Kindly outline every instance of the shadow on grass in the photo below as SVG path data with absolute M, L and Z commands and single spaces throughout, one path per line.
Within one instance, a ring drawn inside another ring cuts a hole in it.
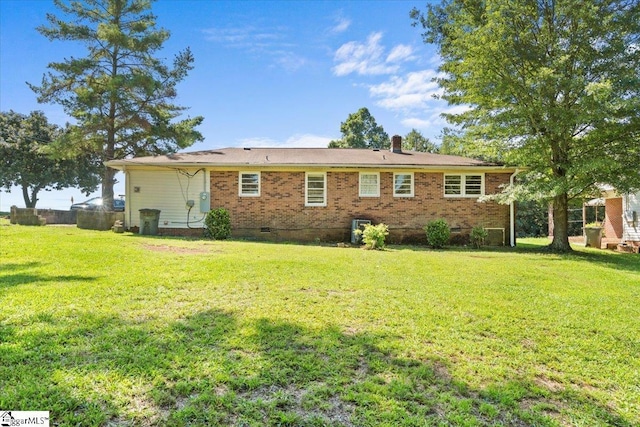
M 463 247 L 449 246 L 443 249 L 435 250 L 425 246 L 407 246 L 393 245 L 389 246 L 390 249 L 401 250 L 410 250 L 420 252 L 425 252 L 425 254 L 441 251 L 451 252 L 458 252 L 469 255 L 487 253 L 510 254 L 516 256 L 523 255 L 546 256 L 545 260 L 548 261 L 553 259 L 560 260 L 571 260 L 582 261 L 600 265 L 617 270 L 625 270 L 640 273 L 640 257 L 638 254 L 624 253 L 620 253 L 609 250 L 599 249 L 585 249 L 573 247 L 573 252 L 562 254 L 551 252 L 546 245 L 531 243 L 521 243 L 519 242 L 516 247 L 484 247 L 480 249 L 476 249 L 471 247 Z
M 587 262 L 597 264 L 617 270 L 625 270 L 640 273 L 640 256 L 637 254 L 616 252 L 608 249 L 588 249 L 577 247 L 572 245 L 573 251 L 565 254 L 560 254 L 552 252 L 545 246 L 541 246 L 530 244 L 523 244 L 521 248 L 519 245 L 516 252 L 520 253 L 539 254 L 553 256 L 560 260 L 574 260 Z
M 78 282 L 95 281 L 97 277 L 78 275 L 67 275 L 51 276 L 32 273 L 29 271 L 43 266 L 44 264 L 40 262 L 26 262 L 24 263 L 10 263 L 0 264 L 0 289 L 15 286 L 40 282 Z
M 25 273 L 4 275 L 0 276 L 0 289 L 10 287 L 35 283 L 58 282 L 86 282 L 95 281 L 97 277 L 88 276 L 72 275 L 49 276 Z
M 42 262 L 26 262 L 22 263 L 4 263 L 0 264 L 0 273 L 5 272 L 14 272 L 18 271 L 25 270 L 42 266 Z
M 3 385 L 0 407 L 18 410 L 49 410 L 56 426 L 137 425 L 243 425 L 347 426 L 490 425 L 528 426 L 557 425 L 566 413 L 579 417 L 582 411 L 600 424 L 627 426 L 631 423 L 581 394 L 549 390 L 517 378 L 507 384 L 494 384 L 478 391 L 451 376 L 444 361 L 435 356 L 427 360 L 416 360 L 394 354 L 386 337 L 368 333 L 346 333 L 334 327 L 311 329 L 290 323 L 266 319 L 244 320 L 235 314 L 217 310 L 210 310 L 167 324 L 160 319 L 128 320 L 85 313 L 61 316 L 45 313 L 30 318 L 28 327 L 5 326 L 0 331 L 0 381 Z

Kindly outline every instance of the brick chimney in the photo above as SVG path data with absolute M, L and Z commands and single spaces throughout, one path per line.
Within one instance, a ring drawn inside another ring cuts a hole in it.
M 402 143 L 402 137 L 398 135 L 394 135 L 392 138 L 391 150 L 390 151 L 394 153 L 401 153 L 402 151 L 402 147 L 401 149 Z

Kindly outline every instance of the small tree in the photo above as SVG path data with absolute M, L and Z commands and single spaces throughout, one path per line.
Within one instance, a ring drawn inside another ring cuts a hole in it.
M 14 186 L 21 187 L 26 208 L 35 208 L 38 200 L 38 194 L 42 191 L 60 190 L 66 188 L 79 188 L 86 194 L 94 192 L 98 185 L 99 162 L 89 154 L 66 156 L 55 155 L 50 148 L 59 140 L 66 136 L 67 132 L 54 125 L 50 124 L 44 114 L 39 111 L 32 112 L 28 116 L 11 111 L 0 113 L 0 186 L 9 191 Z
M 217 208 L 208 212 L 205 219 L 205 224 L 206 228 L 205 232 L 205 236 L 218 240 L 225 240 L 231 235 L 231 225 L 229 212 L 223 208 Z
M 443 248 L 449 242 L 450 236 L 450 229 L 446 220 L 442 219 L 438 219 L 429 222 L 424 228 L 426 233 L 427 241 L 430 246 L 435 249 Z

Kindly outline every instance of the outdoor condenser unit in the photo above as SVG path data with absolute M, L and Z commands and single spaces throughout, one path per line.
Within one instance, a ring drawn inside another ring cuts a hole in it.
M 484 228 L 487 232 L 487 238 L 485 238 L 485 244 L 489 246 L 505 246 L 505 228 Z
M 357 244 L 361 243 L 362 239 L 362 236 L 355 233 L 356 230 L 360 229 L 364 229 L 364 225 L 367 224 L 371 224 L 371 220 L 359 219 L 353 219 L 352 221 L 351 236 L 351 243 L 353 244 Z

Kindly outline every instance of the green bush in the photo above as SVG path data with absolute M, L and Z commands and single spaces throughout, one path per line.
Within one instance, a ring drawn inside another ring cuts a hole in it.
M 427 241 L 430 246 L 435 249 L 442 248 L 449 242 L 450 236 L 450 229 L 448 223 L 443 219 L 437 219 L 429 222 L 424 228 L 426 233 Z
M 218 240 L 222 240 L 226 239 L 230 236 L 231 232 L 230 216 L 228 211 L 223 208 L 217 208 L 208 212 L 205 219 L 205 236 L 211 238 Z
M 382 250 L 385 245 L 385 241 L 386 237 L 389 233 L 387 224 L 381 223 L 377 225 L 365 224 L 364 226 L 364 230 L 355 230 L 355 233 L 362 236 L 362 239 L 365 244 L 367 249 L 378 249 Z
M 487 230 L 480 226 L 477 226 L 472 228 L 470 235 L 470 240 L 472 245 L 476 248 L 480 248 L 485 244 L 485 240 L 488 236 Z

